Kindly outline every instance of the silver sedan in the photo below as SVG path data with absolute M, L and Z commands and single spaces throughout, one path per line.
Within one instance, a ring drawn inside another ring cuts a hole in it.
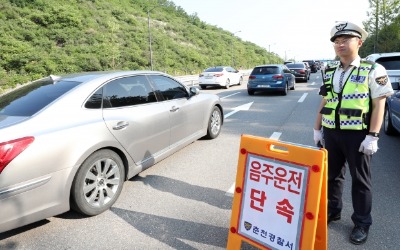
M 196 140 L 203 137 L 211 139 L 216 138 L 220 133 L 223 122 L 223 111 L 219 97 L 213 94 L 202 93 L 195 87 L 188 88 L 172 77 L 161 72 L 143 71 L 117 71 L 112 72 L 91 72 L 62 76 L 52 76 L 32 82 L 0 96 L 0 233 L 15 228 L 68 211 L 72 208 L 82 214 L 90 216 L 100 214 L 114 204 L 120 194 L 124 181 L 130 178 Z

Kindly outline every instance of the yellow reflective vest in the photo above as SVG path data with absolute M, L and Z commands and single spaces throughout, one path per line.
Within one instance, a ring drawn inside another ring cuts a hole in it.
M 354 67 L 344 84 L 341 93 L 335 93 L 332 82 L 334 73 L 338 67 L 328 68 L 325 73 L 323 86 L 321 88 L 320 94 L 323 95 L 327 102 L 320 112 L 322 115 L 322 126 L 328 128 L 346 130 L 363 130 L 368 128 L 370 116 L 370 109 L 371 101 L 368 83 L 368 77 L 369 73 L 374 66 L 374 62 L 365 61 L 361 60 L 360 67 Z

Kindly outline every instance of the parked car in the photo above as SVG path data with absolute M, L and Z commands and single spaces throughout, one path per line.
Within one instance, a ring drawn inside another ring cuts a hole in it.
M 120 194 L 124 181 L 130 178 L 196 140 L 202 137 L 212 139 L 219 135 L 223 124 L 223 110 L 219 97 L 213 94 L 201 93 L 197 87 L 187 87 L 168 75 L 160 72 L 146 71 L 117 71 L 113 72 L 91 72 L 60 76 L 51 76 L 25 85 L 1 96 L 0 98 L 0 233 L 15 228 L 65 212 L 71 208 L 87 216 L 100 214 L 112 206 Z
M 232 85 L 241 85 L 243 82 L 243 75 L 240 71 L 229 66 L 215 66 L 217 67 L 206 68 L 199 76 L 199 85 L 202 90 L 209 86 L 229 88 Z
M 318 66 L 315 60 L 303 60 L 303 62 L 307 62 L 310 67 L 311 73 L 316 73 L 318 70 Z
M 270 91 L 280 91 L 283 95 L 287 95 L 289 89 L 294 90 L 295 88 L 295 77 L 286 65 L 280 64 L 270 64 L 268 65 L 261 65 L 254 68 L 249 76 L 247 87 L 248 94 L 253 96 L 256 91 L 261 91 L 265 92 Z
M 400 52 L 391 52 L 393 53 L 388 53 L 372 54 L 366 57 L 366 60 L 376 62 L 384 66 L 387 71 L 390 81 L 394 90 L 394 94 L 388 97 L 386 101 L 383 126 L 385 134 L 391 135 L 400 133 L 400 92 L 399 88 L 400 76 Z
M 297 62 L 290 64 L 286 64 L 286 65 L 291 71 L 295 76 L 296 80 L 306 82 L 309 80 L 310 76 L 310 74 L 305 63 L 303 62 Z

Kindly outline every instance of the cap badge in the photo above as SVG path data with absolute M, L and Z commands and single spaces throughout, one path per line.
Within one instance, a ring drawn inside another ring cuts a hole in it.
M 341 31 L 345 29 L 347 25 L 347 23 L 344 23 L 337 25 L 336 28 L 338 31 Z

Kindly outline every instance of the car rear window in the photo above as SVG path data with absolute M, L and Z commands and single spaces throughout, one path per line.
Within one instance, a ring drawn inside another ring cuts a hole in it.
M 258 67 L 254 68 L 251 74 L 254 75 L 259 75 L 274 74 L 278 74 L 279 72 L 279 68 L 277 67 Z
M 376 60 L 376 62 L 380 64 L 385 67 L 386 70 L 400 70 L 400 56 L 394 56 L 392 57 L 382 57 Z
M 211 67 L 213 68 L 209 68 L 205 70 L 203 71 L 205 72 L 222 72 L 224 68 L 222 67 Z
M 304 64 L 299 64 L 293 63 L 291 64 L 290 64 L 285 65 L 289 68 L 304 68 Z
M 42 80 L 37 81 L 14 90 L 0 97 L 0 115 L 15 116 L 31 116 L 56 99 L 73 88 L 79 85 L 82 82 L 66 81 L 61 81 L 54 83 L 52 79 L 47 78 Z

